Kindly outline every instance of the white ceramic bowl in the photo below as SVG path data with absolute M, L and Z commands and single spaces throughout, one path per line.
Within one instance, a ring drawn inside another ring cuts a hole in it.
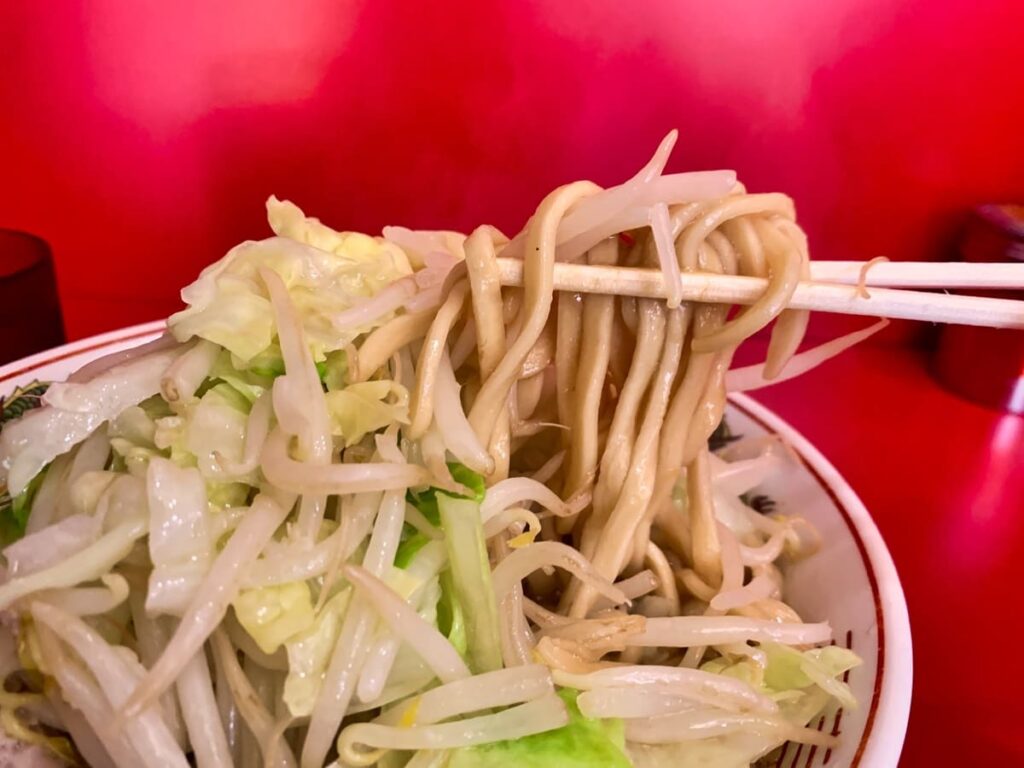
M 863 504 L 837 470 L 802 436 L 771 411 L 745 395 L 733 395 L 728 416 L 733 432 L 745 435 L 777 433 L 797 454 L 786 471 L 772 478 L 761 490 L 776 500 L 778 512 L 799 513 L 810 521 L 821 535 L 822 547 L 816 555 L 792 567 L 787 574 L 787 599 L 806 620 L 828 620 L 834 628 L 836 642 L 854 649 L 865 663 L 850 673 L 848 681 L 861 706 L 854 711 L 842 711 L 834 718 L 811 725 L 841 735 L 841 745 L 832 751 L 791 745 L 772 768 L 848 768 L 889 768 L 897 766 L 908 719 L 912 684 L 911 636 L 905 599 L 893 562 L 879 533 Z M 128 328 L 76 342 L 0 367 L 0 395 L 34 380 L 60 380 L 94 358 L 152 340 L 164 330 L 162 321 Z M 16 758 L 15 765 L 27 766 L 37 764 Z

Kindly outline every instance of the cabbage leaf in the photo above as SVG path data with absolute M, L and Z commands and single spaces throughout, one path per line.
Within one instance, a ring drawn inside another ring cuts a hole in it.
M 328 600 L 309 628 L 294 637 L 285 644 L 289 668 L 283 690 L 283 699 L 292 715 L 296 717 L 310 716 L 317 698 L 335 645 L 338 639 L 351 594 L 351 588 L 346 588 Z
M 240 593 L 233 604 L 237 620 L 265 653 L 272 654 L 283 644 L 311 627 L 316 621 L 309 586 L 303 580 L 284 584 L 247 590 Z
M 491 573 L 478 503 L 472 500 L 455 498 L 443 493 L 436 495 L 443 532 L 448 552 L 449 565 L 455 596 L 462 609 L 467 634 L 467 660 L 471 669 L 476 673 L 496 670 L 503 666 L 497 605 L 491 579 Z
M 351 384 L 341 389 L 328 391 L 325 396 L 333 434 L 342 437 L 346 445 L 357 443 L 366 435 L 395 423 L 408 424 L 409 394 L 405 387 L 391 380 L 375 380 Z
M 272 269 L 284 280 L 315 359 L 322 362 L 328 352 L 343 348 L 354 339 L 353 331 L 336 329 L 330 320 L 334 314 L 373 294 L 411 271 L 407 258 L 398 246 L 363 234 L 334 231 L 313 218 L 306 217 L 294 204 L 271 197 L 267 202 L 268 218 L 276 236 L 260 241 L 247 241 L 233 248 L 221 259 L 208 267 L 180 293 L 188 308 L 171 316 L 168 325 L 174 337 L 182 341 L 198 336 L 220 345 L 246 364 L 268 349 L 275 338 L 274 314 L 258 271 L 262 266 Z
M 625 752 L 624 726 L 621 720 L 607 719 L 600 720 L 583 717 L 576 704 L 577 690 L 561 689 L 558 694 L 566 704 L 570 719 L 568 724 L 557 729 L 513 740 L 453 750 L 446 768 L 549 768 L 554 765 L 560 768 L 631 768 L 632 764 Z
M 205 484 L 201 475 L 195 468 L 183 468 L 162 457 L 154 457 L 149 464 L 146 479 L 148 504 L 150 516 L 149 554 L 154 567 L 150 575 L 146 603 L 146 612 L 180 615 L 184 613 L 212 563 L 214 543 L 209 528 L 208 505 Z

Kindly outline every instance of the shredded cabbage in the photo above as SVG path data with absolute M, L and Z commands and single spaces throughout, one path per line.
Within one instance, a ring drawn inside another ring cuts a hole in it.
M 789 646 L 764 641 L 757 649 L 765 654 L 768 663 L 763 667 L 751 658 L 744 658 L 731 663 L 723 656 L 704 663 L 700 668 L 705 671 L 737 678 L 781 701 L 794 701 L 805 697 L 811 688 L 816 686 L 847 707 L 856 707 L 856 700 L 848 686 L 840 679 L 845 672 L 861 664 L 861 660 L 853 651 L 837 646 L 828 646 L 801 651 Z M 800 724 L 805 723 L 818 712 L 812 711 Z
M 16 541 L 25 535 L 28 520 L 33 500 L 45 475 L 45 468 L 35 476 L 23 490 L 12 499 L 6 488 L 0 485 L 0 545 L 5 545 Z
M 449 640 L 459 653 L 465 656 L 468 648 L 467 632 L 465 618 L 461 604 L 457 598 L 451 570 L 447 569 L 440 574 L 439 582 L 441 593 L 436 609 L 436 617 L 438 628 Z
M 577 691 L 562 688 L 558 693 L 568 709 L 570 723 L 560 728 L 511 741 L 505 741 L 468 748 L 453 750 L 446 768 L 549 768 L 554 765 L 560 768 L 631 768 L 631 763 L 625 752 L 624 728 L 621 720 L 595 720 L 584 717 L 576 704 Z
M 244 450 L 249 402 L 232 394 L 238 391 L 226 386 L 212 388 L 202 396 L 197 404 L 188 407 L 183 422 L 183 447 L 188 454 L 195 457 L 195 463 L 205 479 L 216 479 L 222 476 L 218 466 L 217 455 L 236 462 L 240 460 Z
M 84 440 L 105 422 L 116 417 L 126 409 L 158 393 L 162 374 L 178 354 L 178 350 L 161 350 L 105 371 L 87 382 L 51 385 L 43 397 L 46 404 L 5 425 L 0 435 L 0 484 L 5 482 L 12 497 L 20 494 L 36 474 L 54 459 Z
M 199 472 L 193 468 L 181 468 L 161 456 L 150 460 L 147 476 L 147 490 L 150 519 L 149 552 L 153 567 L 149 580 L 146 608 L 149 613 L 183 614 L 210 567 L 213 557 L 213 542 L 210 530 L 205 485 Z
M 476 673 L 495 670 L 503 667 L 496 602 L 478 503 L 467 499 L 459 499 L 439 492 L 436 497 L 448 552 L 453 586 L 464 616 L 467 638 L 467 654 L 471 669 Z
M 327 601 L 309 628 L 294 637 L 285 645 L 288 659 L 288 671 L 283 688 L 283 699 L 292 715 L 298 717 L 310 715 L 316 702 L 331 655 L 340 633 L 343 620 L 350 601 L 351 588 L 346 588 Z
M 478 504 L 484 501 L 486 490 L 485 481 L 482 475 L 457 462 L 449 462 L 447 466 L 455 482 L 461 485 L 469 491 L 468 496 L 449 490 L 444 490 L 434 487 L 430 487 L 420 492 L 410 489 L 407 493 L 407 500 L 411 503 L 435 526 L 441 525 L 437 499 L 439 492 L 454 498 L 471 499 Z
M 405 387 L 391 380 L 376 380 L 351 384 L 341 389 L 326 392 L 325 397 L 334 435 L 341 437 L 346 445 L 357 443 L 368 434 L 384 428 L 392 424 L 408 424 L 409 394 Z
M 239 622 L 265 653 L 272 654 L 283 644 L 310 628 L 316 620 L 308 583 L 302 581 L 242 591 L 233 603 L 235 614 Z
M 307 218 L 294 204 L 271 197 L 267 202 L 268 220 L 278 236 L 259 241 L 248 241 L 232 249 L 225 257 L 204 269 L 197 280 L 180 292 L 187 308 L 171 317 L 167 327 L 180 342 L 197 336 L 219 344 L 243 362 L 249 362 L 268 349 L 274 340 L 274 314 L 257 270 L 268 266 L 282 278 L 302 323 L 305 336 L 316 361 L 324 360 L 328 352 L 344 348 L 354 337 L 354 331 L 335 329 L 329 316 L 374 293 L 412 270 L 403 252 L 393 244 L 361 234 L 334 231 L 312 218 Z

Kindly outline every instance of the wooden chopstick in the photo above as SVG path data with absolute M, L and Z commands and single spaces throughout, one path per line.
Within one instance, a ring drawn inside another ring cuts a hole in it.
M 1024 329 L 1024 301 L 933 293 L 887 288 L 871 288 L 869 298 L 864 298 L 855 287 L 840 284 L 808 281 L 799 283 L 788 306 L 795 309 L 1000 328 Z M 659 270 L 557 263 L 554 268 L 555 290 L 653 298 L 667 298 L 662 275 Z M 747 305 L 754 303 L 764 292 L 767 281 L 761 278 L 690 273 L 681 276 L 683 300 L 687 301 Z M 511 258 L 498 258 L 501 283 L 507 286 L 522 286 L 523 261 Z M 1024 290 L 1024 282 L 1013 286 Z
M 865 282 L 866 286 L 880 286 L 896 288 L 975 289 L 1024 288 L 1024 263 L 902 262 L 877 262 L 867 270 Z M 849 261 L 819 261 L 811 263 L 811 274 L 814 281 L 832 282 L 855 285 L 859 282 L 865 262 Z

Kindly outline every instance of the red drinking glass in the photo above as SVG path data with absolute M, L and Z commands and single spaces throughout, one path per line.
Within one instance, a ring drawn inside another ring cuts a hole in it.
M 0 229 L 0 365 L 61 344 L 65 341 L 63 322 L 50 246 L 38 236 L 14 230 Z
M 1019 414 L 1024 413 L 1024 331 L 949 325 L 942 329 L 936 354 L 933 361 L 933 371 L 937 379 L 948 389 L 968 399 L 991 408 Z M 979 207 L 973 214 L 960 244 L 960 257 L 967 262 L 1024 262 L 1024 205 L 987 205 Z M 1024 300 L 1024 292 L 995 291 L 975 294 Z

